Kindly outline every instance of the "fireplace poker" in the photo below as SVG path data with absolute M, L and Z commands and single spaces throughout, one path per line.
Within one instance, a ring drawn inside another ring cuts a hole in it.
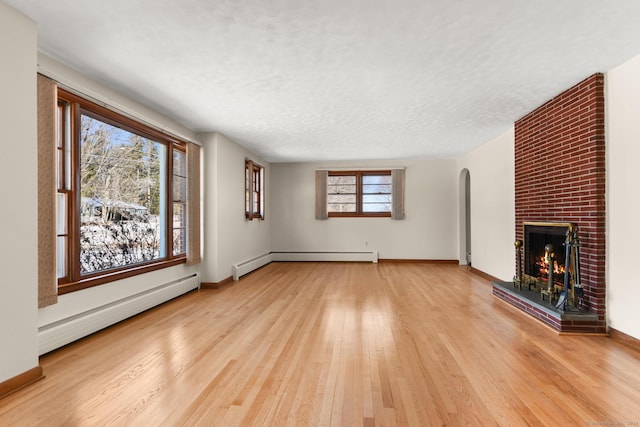
M 569 267 L 571 258 L 572 246 L 572 230 L 570 226 L 566 233 L 566 238 L 564 243 L 565 249 L 565 266 L 564 279 L 563 290 L 560 295 L 557 303 L 556 308 L 565 311 L 566 307 L 570 276 Z
M 554 285 L 553 279 L 554 271 L 554 264 L 555 260 L 554 253 L 554 246 L 550 243 L 545 246 L 545 260 L 548 264 L 548 283 L 546 291 L 541 290 L 541 297 L 543 300 L 545 294 L 549 297 L 549 301 L 551 304 L 553 299 Z
M 584 295 L 584 289 L 581 283 L 580 274 L 580 261 L 579 250 L 580 244 L 577 231 L 577 227 L 576 225 L 574 232 L 573 244 L 575 252 L 575 270 L 574 275 L 575 279 L 574 286 L 574 300 L 577 296 L 578 300 L 579 307 L 582 308 L 583 299 Z M 576 305 L 574 301 L 574 306 Z
M 522 240 L 515 240 L 514 244 L 516 248 L 517 262 L 516 266 L 517 266 L 516 276 L 514 278 L 514 287 L 521 289 L 523 277 L 522 274 L 521 256 L 522 246 Z

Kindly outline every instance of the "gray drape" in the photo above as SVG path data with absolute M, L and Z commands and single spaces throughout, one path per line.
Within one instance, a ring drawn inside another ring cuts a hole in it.
M 324 220 L 328 219 L 327 202 L 327 192 L 328 170 L 316 170 L 316 199 L 315 214 L 315 218 L 320 220 Z
M 392 204 L 391 219 L 397 220 L 401 220 L 405 218 L 404 203 L 405 169 L 394 169 L 391 171 L 392 177 Z

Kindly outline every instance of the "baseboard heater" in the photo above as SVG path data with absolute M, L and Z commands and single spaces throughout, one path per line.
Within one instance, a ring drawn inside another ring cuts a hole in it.
M 232 272 L 233 280 L 236 281 L 242 276 L 251 272 L 259 268 L 272 262 L 272 253 L 267 253 L 240 263 L 232 265 Z
M 197 275 L 192 275 L 113 302 L 47 325 L 41 326 L 38 331 L 39 341 L 39 354 L 41 355 L 63 346 L 105 328 L 190 291 L 199 287 L 199 280 Z
M 233 280 L 236 281 L 242 276 L 251 272 L 271 262 L 285 262 L 314 261 L 320 262 L 324 261 L 345 262 L 367 262 L 378 263 L 378 251 L 356 252 L 315 251 L 273 251 L 232 266 L 232 272 Z

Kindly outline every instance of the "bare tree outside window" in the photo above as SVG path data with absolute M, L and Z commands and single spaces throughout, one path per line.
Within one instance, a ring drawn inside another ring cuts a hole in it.
M 362 212 L 391 212 L 392 206 L 391 200 L 392 196 L 392 179 L 391 175 L 362 175 Z
M 81 275 L 149 261 L 162 257 L 165 214 L 162 210 L 164 194 L 161 184 L 167 149 L 165 145 L 101 121 L 87 115 L 81 115 L 80 167 L 81 216 L 80 227 L 80 257 Z
M 328 212 L 351 212 L 355 213 L 357 209 L 357 194 L 356 175 L 338 175 L 336 176 L 329 176 L 327 184 L 328 188 L 327 194 Z

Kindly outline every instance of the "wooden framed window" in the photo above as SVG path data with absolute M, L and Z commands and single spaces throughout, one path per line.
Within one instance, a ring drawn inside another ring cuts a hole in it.
M 245 162 L 245 216 L 247 220 L 260 219 L 264 219 L 264 167 L 248 159 Z
M 380 171 L 329 171 L 327 175 L 327 209 L 328 217 L 391 217 L 392 207 L 392 175 L 390 170 L 382 170 Z
M 58 293 L 62 294 L 184 262 L 186 258 L 187 200 L 187 181 L 185 153 L 186 143 L 61 89 L 59 89 L 57 115 L 57 175 L 58 197 L 57 215 L 58 225 L 57 237 Z
M 187 233 L 187 172 L 186 151 L 177 148 L 173 148 L 173 168 L 172 166 L 173 189 L 173 255 L 176 256 L 186 253 Z
M 57 273 L 58 281 L 66 283 L 70 281 L 70 270 L 69 259 L 67 253 L 70 246 L 71 234 L 71 214 L 69 216 L 71 188 L 71 174 L 69 169 L 71 149 L 70 144 L 70 133 L 68 127 L 69 108 L 68 104 L 63 101 L 58 101 L 56 112 L 56 184 L 57 191 L 56 202 L 56 241 L 57 265 Z

